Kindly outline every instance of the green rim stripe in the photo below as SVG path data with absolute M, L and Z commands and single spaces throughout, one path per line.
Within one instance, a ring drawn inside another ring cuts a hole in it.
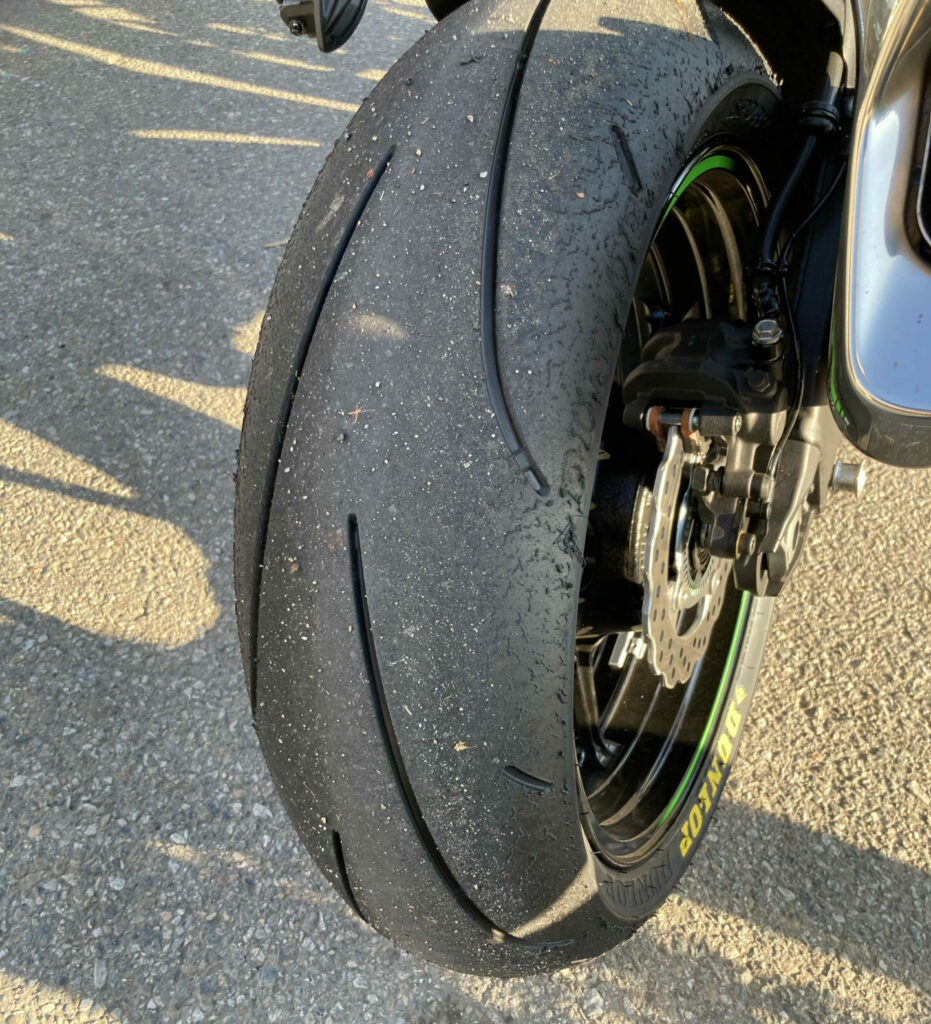
M 739 650 L 750 605 L 750 594 L 746 591 L 742 597 L 737 619 L 718 689 L 706 724 L 686 774 L 657 823 L 658 828 L 665 823 L 678 805 L 684 793 L 689 787 L 702 760 L 718 717 L 723 700 L 729 688 L 735 661 Z M 722 170 L 732 173 L 736 171 L 736 161 L 729 155 L 718 153 L 699 161 L 686 175 L 669 198 L 654 234 L 655 239 L 673 208 L 689 187 L 702 175 L 713 170 Z
M 733 173 L 736 168 L 736 162 L 730 155 L 717 154 L 706 158 L 695 165 L 675 190 L 669 199 L 656 232 L 659 232 L 672 209 L 684 193 L 696 180 L 700 176 L 712 170 L 719 169 Z
M 749 609 L 751 596 L 749 592 L 743 592 L 737 620 L 716 696 L 702 735 L 685 777 L 679 786 L 658 822 L 660 827 L 669 817 L 678 804 L 683 794 L 691 783 L 707 748 L 711 733 L 717 720 L 721 705 L 730 685 L 734 665 L 740 646 Z

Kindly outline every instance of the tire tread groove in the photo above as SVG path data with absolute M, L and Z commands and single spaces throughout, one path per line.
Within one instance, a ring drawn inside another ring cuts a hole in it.
M 352 908 L 361 920 L 368 923 L 366 916 L 361 909 L 352 886 L 350 882 L 340 835 L 338 831 L 332 830 L 333 851 L 339 875 L 345 895 Z
M 347 537 L 351 566 L 351 576 L 359 629 L 362 639 L 363 654 L 373 694 L 376 715 L 386 749 L 408 812 L 427 853 L 437 872 L 462 910 L 487 932 L 492 942 L 515 944 L 543 949 L 573 944 L 572 939 L 554 943 L 536 943 L 521 939 L 506 932 L 498 927 L 469 899 L 440 852 L 424 818 L 404 765 L 391 717 L 377 659 L 363 572 L 361 544 L 357 516 L 351 515 L 348 521 Z
M 356 229 L 396 150 L 393 144 L 384 155 L 363 189 L 334 251 L 310 312 L 308 322 L 291 363 L 291 378 L 294 382 L 288 391 L 278 418 L 279 428 L 268 460 L 262 494 L 262 510 L 258 523 L 259 536 L 256 551 L 258 562 L 253 580 L 253 591 L 249 629 L 249 655 L 246 667 L 252 712 L 255 713 L 257 694 L 258 620 L 265 548 L 267 543 L 268 526 L 279 464 L 300 376 L 320 317 L 331 287 Z
M 541 497 L 550 493 L 548 484 L 522 439 L 504 390 L 498 356 L 495 316 L 496 310 L 497 266 L 501 208 L 508 153 L 518 101 L 527 65 L 538 31 L 551 0 L 540 0 L 530 20 L 514 65 L 502 109 L 498 132 L 494 147 L 487 191 L 481 257 L 480 292 L 480 325 L 482 357 L 489 400 L 502 437 L 528 483 Z

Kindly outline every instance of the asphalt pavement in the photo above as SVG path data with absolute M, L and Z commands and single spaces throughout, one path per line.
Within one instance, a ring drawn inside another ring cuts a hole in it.
M 761 684 L 739 762 L 716 823 L 679 892 L 629 943 L 599 961 L 548 977 L 505 982 L 461 976 L 417 962 L 353 918 L 303 852 L 277 800 L 250 725 L 234 624 L 231 567 L 232 473 L 251 350 L 284 241 L 330 145 L 381 74 L 432 22 L 420 0 L 375 0 L 347 50 L 327 57 L 286 33 L 270 0 L 171 3 L 167 0 L 0 0 L 0 923 L 0 1022 L 256 1021 L 411 1024 L 538 1022 L 931 1021 L 931 475 L 873 466 L 863 499 L 840 498 L 817 524 L 803 563 L 778 605 Z

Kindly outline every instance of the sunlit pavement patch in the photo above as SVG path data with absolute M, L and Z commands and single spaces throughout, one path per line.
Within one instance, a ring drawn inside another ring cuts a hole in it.
M 0 597 L 98 636 L 169 647 L 186 645 L 199 637 L 216 622 L 219 612 L 207 576 L 209 564 L 198 546 L 176 525 L 132 511 L 0 479 L 0 549 L 7 554 L 0 561 Z

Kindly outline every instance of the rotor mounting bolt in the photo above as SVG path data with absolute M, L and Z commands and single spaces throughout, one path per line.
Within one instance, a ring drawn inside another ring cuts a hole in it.
M 838 459 L 832 473 L 830 485 L 833 490 L 851 493 L 856 497 L 860 497 L 865 487 L 866 479 L 866 472 L 864 463 L 849 463 Z
M 752 340 L 753 344 L 761 348 L 768 349 L 778 344 L 784 334 L 777 320 L 766 318 L 759 321 L 755 324 L 752 334 Z
M 300 36 L 304 34 L 304 26 L 302 21 L 296 17 L 288 21 L 288 28 L 292 35 L 296 36 Z

